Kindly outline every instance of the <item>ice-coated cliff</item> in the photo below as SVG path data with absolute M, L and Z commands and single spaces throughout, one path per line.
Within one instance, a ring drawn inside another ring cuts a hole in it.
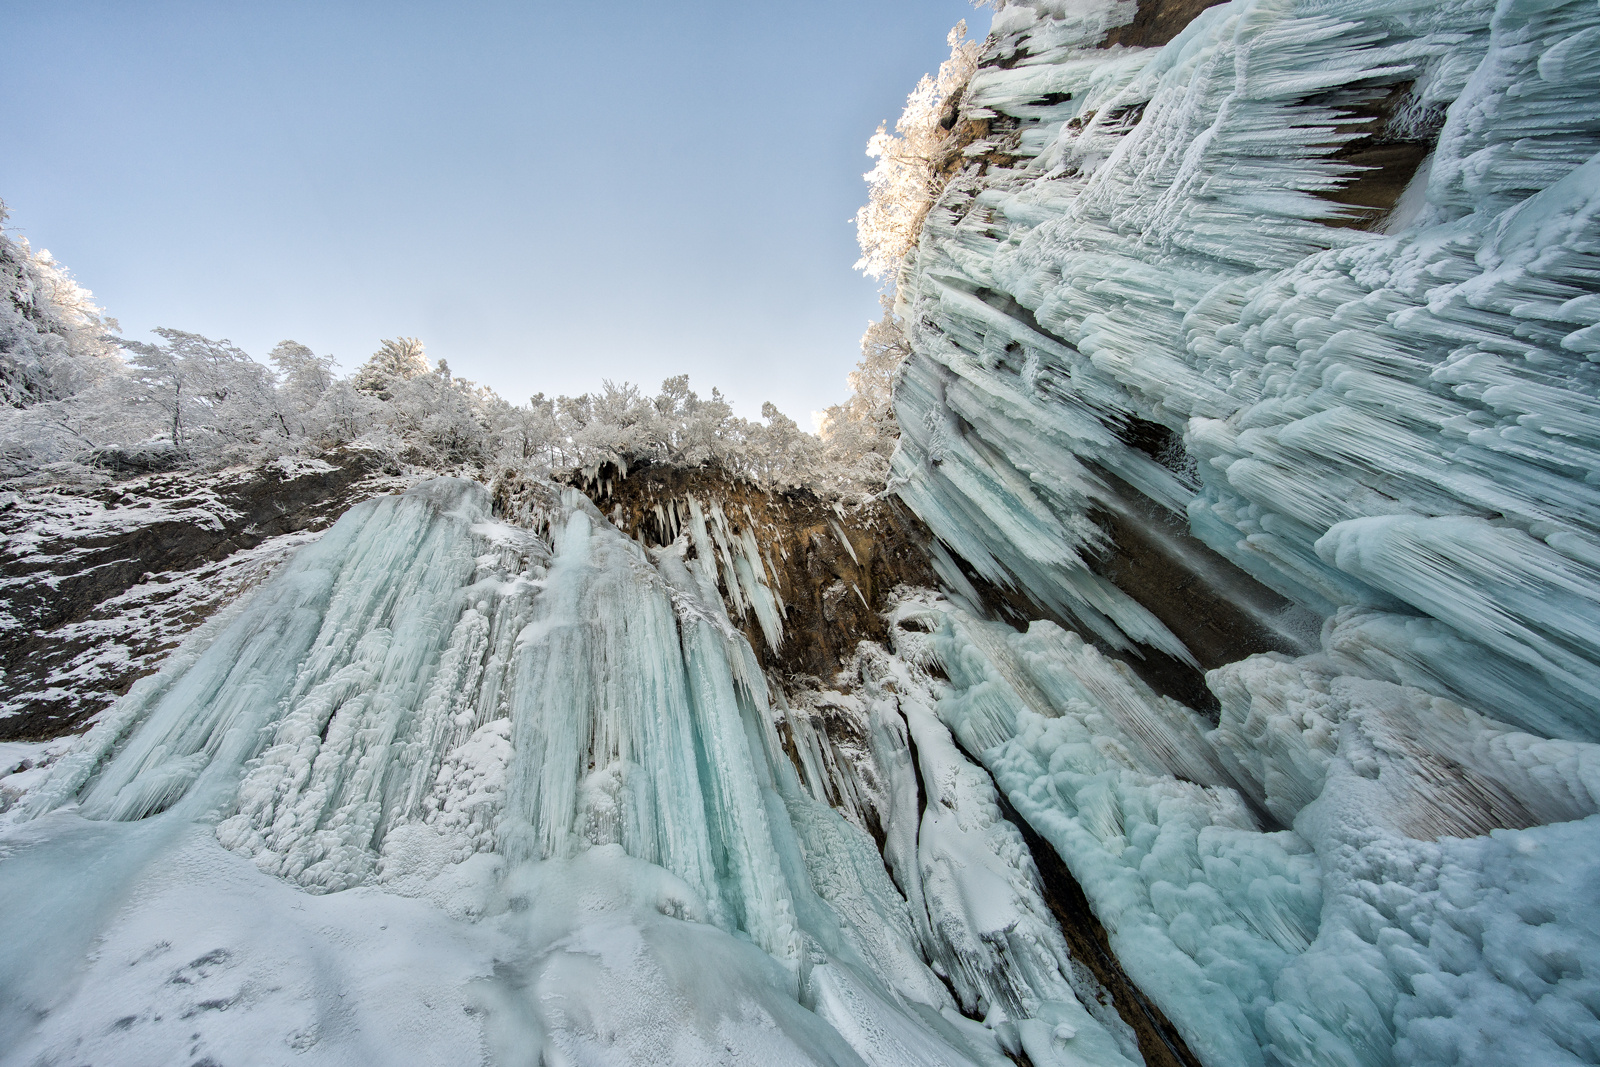
M 1005 6 L 962 102 L 961 121 L 981 124 L 899 277 L 899 309 L 914 350 L 895 392 L 903 442 L 894 462 L 897 489 L 946 547 L 935 559 L 963 607 L 1025 600 L 1069 628 L 1035 621 L 1025 633 L 950 611 L 927 649 L 952 680 L 938 713 L 1080 881 L 1124 965 L 1207 1064 L 1590 1063 L 1600 1057 L 1595 740 L 1600 737 L 1600 520 L 1595 481 L 1600 442 L 1600 9 L 1590 2 L 1317 3 L 1239 0 L 1205 9 L 1165 44 L 1139 46 L 1132 4 L 1019 3 Z
M 156 674 L 141 680 L 11 811 L 0 883 L 8 903 L 0 961 L 6 1063 L 52 1062 L 62 1055 L 119 1062 L 456 1062 L 741 1062 L 1000 1064 L 1025 1047 L 1035 1063 L 1136 1063 L 1138 1046 L 1091 973 L 1076 964 L 1041 896 L 1038 872 L 1014 827 L 1000 819 L 989 778 L 959 752 L 933 715 L 927 678 L 879 650 L 858 695 L 832 694 L 856 729 L 855 804 L 886 830 L 888 866 L 870 834 L 808 790 L 796 768 L 842 758 L 802 713 L 771 699 L 749 643 L 734 629 L 715 584 L 720 557 L 697 509 L 685 537 L 651 552 L 616 529 L 577 490 L 523 486 L 516 526 L 492 518 L 485 487 L 443 478 L 357 505 L 250 597 L 209 622 Z
M 966 150 L 998 161 L 953 180 L 929 220 L 900 294 L 916 350 L 896 396 L 905 446 L 895 462 L 902 495 L 980 575 L 1021 589 L 1114 648 L 1138 644 L 1187 660 L 1195 656 L 1152 611 L 1085 566 L 1106 537 L 1094 513 L 1139 519 L 1150 505 L 1174 517 L 1203 549 L 1318 617 L 1337 616 L 1329 651 L 1395 681 L 1430 686 L 1537 731 L 1594 738 L 1600 638 L 1584 608 L 1596 599 L 1596 327 L 1595 222 L 1600 169 L 1594 50 L 1600 15 L 1590 4 L 1233 3 L 1207 9 L 1165 48 L 1094 49 L 1105 20 L 1014 4 L 996 18 L 998 61 L 980 70 L 965 95 L 966 114 L 989 116 L 991 134 Z M 1338 154 L 1351 141 L 1428 151 L 1386 214 L 1340 202 L 1339 181 L 1365 174 Z

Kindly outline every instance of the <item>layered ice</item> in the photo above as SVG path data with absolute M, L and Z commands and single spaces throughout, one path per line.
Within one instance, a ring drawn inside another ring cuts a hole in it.
M 893 462 L 896 489 L 938 537 L 934 557 L 951 601 L 900 638 L 902 658 L 948 676 L 936 714 L 1078 878 L 1123 964 L 1206 1064 L 1581 1063 L 1600 1058 L 1595 896 L 1600 583 L 1596 332 L 1600 325 L 1600 8 L 1589 2 L 1395 3 L 1236 0 L 1208 8 L 1164 47 L 1094 47 L 1133 12 L 1118 5 L 1007 4 L 962 103 L 962 120 L 988 123 L 934 208 L 897 281 L 898 310 L 913 351 L 895 387 L 902 442 Z M 1198 663 L 1171 616 L 1194 584 L 1237 604 L 1257 585 L 1292 604 L 1296 618 L 1262 616 L 1255 645 L 1203 663 L 1213 707 L 1196 712 L 1146 686 L 1154 653 Z M 1114 531 L 1178 529 L 1155 586 L 1123 580 L 1150 560 Z M 1019 631 L 977 616 L 1003 598 L 1052 617 Z
M 1594 79 L 1600 14 L 1591 3 L 1316 4 L 1237 0 L 1207 9 L 1165 47 L 1094 49 L 1101 23 L 1034 5 L 1010 5 L 964 98 L 965 116 L 989 121 L 989 136 L 966 150 L 976 162 L 948 185 L 900 279 L 899 306 L 915 351 L 895 392 L 903 439 L 894 466 L 901 496 L 980 577 L 1017 589 L 1109 648 L 1186 654 L 1141 601 L 1102 577 L 1107 513 L 1142 522 L 1129 494 L 1183 522 L 1194 539 L 1315 616 L 1344 613 L 1341 654 L 1393 682 L 1425 686 L 1537 733 L 1595 740 L 1600 643 L 1588 610 L 1600 594 L 1597 506 L 1596 227 L 1600 201 L 1600 83 Z M 1410 181 L 1392 209 L 1363 208 L 1362 182 L 1401 182 Z
M 494 516 L 482 485 L 442 478 L 356 506 L 255 593 L 203 627 L 159 673 L 143 680 L 5 813 L 0 1014 L 9 1064 L 74 1055 L 167 1063 L 182 1055 L 346 1062 L 748 1062 L 997 1065 L 1024 1048 L 1036 1063 L 1137 1063 L 1137 1047 L 1092 981 L 1077 973 L 1016 830 L 999 818 L 986 776 L 955 750 L 923 698 L 905 706 L 887 690 L 844 711 L 866 743 L 844 758 L 860 786 L 843 815 L 805 784 L 791 708 L 771 698 L 750 646 L 733 627 L 714 582 L 721 552 L 695 552 L 705 526 L 653 552 L 615 530 L 579 493 L 547 484 L 516 526 Z M 866 826 L 891 826 L 898 849 L 891 874 Z M 906 776 L 913 745 L 930 790 L 923 809 Z
M 936 713 L 966 750 L 978 755 L 1020 814 L 1064 859 L 1104 924 L 1118 959 L 1206 1064 L 1588 1063 L 1600 1052 L 1600 1023 L 1593 1006 L 1597 964 L 1596 853 L 1600 835 L 1600 745 L 1541 739 L 1414 688 L 1342 673 L 1330 657 L 1263 654 L 1211 673 L 1223 709 L 1216 727 L 1145 685 L 1123 665 L 1051 622 L 1036 622 L 1021 633 L 945 604 L 922 605 L 933 634 L 899 632 L 903 659 L 937 664 L 950 683 L 938 691 Z

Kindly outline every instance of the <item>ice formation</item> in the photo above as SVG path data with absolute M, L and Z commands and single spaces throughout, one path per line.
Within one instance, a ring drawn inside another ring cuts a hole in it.
M 1393 680 L 1435 688 L 1532 730 L 1593 738 L 1600 641 L 1584 610 L 1597 596 L 1595 344 L 1595 212 L 1600 209 L 1600 139 L 1592 65 L 1600 14 L 1589 4 L 1294 4 L 1233 2 L 1206 10 L 1165 48 L 1094 50 L 1099 25 L 1014 4 L 997 16 L 996 34 L 1023 59 L 979 71 L 965 97 L 968 114 L 992 116 L 994 133 L 967 154 L 1002 153 L 1013 165 L 953 180 L 928 222 L 900 295 L 917 350 L 896 393 L 904 445 L 894 464 L 903 494 L 944 541 L 987 579 L 1021 588 L 1112 647 L 1144 646 L 1185 658 L 1181 643 L 1142 606 L 1084 565 L 1105 539 L 1090 512 L 1129 513 L 1133 497 L 1185 518 L 1191 535 L 1262 584 L 1323 617 L 1344 608 L 1338 651 Z M 1383 138 L 1416 144 L 1440 123 L 1435 147 L 1379 230 L 1325 225 L 1357 210 L 1329 199 L 1356 168 L 1331 158 L 1375 100 L 1386 100 Z
M 260 589 L 206 624 L 160 672 L 143 680 L 17 802 L 0 878 L 11 901 L 0 965 L 5 1033 L 29 1035 L 0 1052 L 4 1063 L 120 1049 L 157 1062 L 205 1050 L 220 1061 L 257 1046 L 334 1061 L 439 1062 L 442 1048 L 487 1049 L 499 1062 L 633 1060 L 1006 1064 L 1005 1051 L 1027 1049 L 1034 1063 L 1136 1063 L 1136 1044 L 1060 939 L 1017 831 L 998 818 L 989 779 L 955 750 L 925 691 L 886 659 L 872 698 L 841 696 L 866 743 L 852 755 L 858 800 L 895 839 L 893 879 L 869 833 L 808 790 L 779 737 L 778 724 L 818 759 L 823 745 L 796 709 L 771 700 L 749 644 L 733 628 L 715 584 L 721 552 L 693 553 L 689 535 L 648 553 L 571 488 L 521 502 L 522 526 L 495 520 L 482 485 L 445 478 L 358 505 Z M 409 1047 L 414 1003 L 440 1013 L 446 1026 Z M 920 817 L 912 745 L 928 790 Z M 91 865 L 63 883 L 62 872 L 93 854 Z M 71 965 L 94 942 L 87 974 Z
M 0 1063 L 99 1062 L 1085 1064 L 1198 1061 L 1206 1067 L 1600 1063 L 1600 639 L 1596 453 L 1600 443 L 1600 9 L 1591 1 L 1234 0 L 1207 8 L 1169 39 L 1149 28 L 1184 4 L 1034 0 L 1003 5 L 950 128 L 961 155 L 896 283 L 910 353 L 893 393 L 902 435 L 890 486 L 933 531 L 928 560 L 944 590 L 896 593 L 883 647 L 863 641 L 835 678 L 778 677 L 762 669 L 856 605 L 873 612 L 871 548 L 840 512 L 789 524 L 673 477 L 646 493 L 613 456 L 588 495 L 525 472 L 512 493 L 446 478 L 355 505 L 330 530 L 199 575 L 253 589 L 208 621 L 76 741 L 0 749 Z M 814 542 L 853 567 L 853 587 L 819 564 L 804 609 L 789 551 Z M 1063 917 L 1076 892 L 1105 959 Z M 277 468 L 285 481 L 319 473 L 299 460 Z
M 1594 904 L 1596 685 L 1600 682 L 1597 370 L 1600 266 L 1600 8 L 1589 2 L 1312 4 L 1238 0 L 1207 9 L 1163 47 L 1094 47 L 1133 7 L 1019 2 L 1002 8 L 961 117 L 989 124 L 940 198 L 899 278 L 899 310 L 914 351 L 895 389 L 903 442 L 893 462 L 897 489 L 940 538 L 940 575 L 963 608 L 981 609 L 980 579 L 1020 595 L 1154 679 L 1158 661 L 1208 668 L 1209 718 L 1161 694 L 1070 630 L 1040 620 L 1021 633 L 951 608 L 924 650 L 951 678 L 937 713 L 1078 878 L 1126 967 L 1207 1064 L 1580 1063 L 1600 1058 Z M 1196 648 L 1168 598 L 1193 585 L 1247 611 L 1233 647 Z M 1176 575 L 1167 588 L 1131 589 L 1120 527 L 1147 531 L 1141 558 Z
M 1214 729 L 1069 631 L 1037 621 L 1024 634 L 947 607 L 936 631 L 902 654 L 937 661 L 951 681 L 936 710 L 968 751 L 978 753 L 1016 809 L 1064 858 L 1106 927 L 1118 957 L 1205 1063 L 1585 1063 L 1600 1053 L 1600 1029 L 1592 1011 L 1600 817 L 1600 746 L 1534 737 L 1414 688 L 1346 674 L 1328 657 L 1257 656 L 1211 673 L 1223 710 Z

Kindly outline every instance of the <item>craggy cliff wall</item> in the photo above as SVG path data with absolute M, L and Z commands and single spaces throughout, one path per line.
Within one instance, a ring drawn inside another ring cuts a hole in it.
M 913 350 L 894 392 L 902 437 L 891 485 L 939 540 L 932 560 L 955 604 L 921 650 L 949 679 L 938 715 L 1080 883 L 1122 963 L 1206 1064 L 1588 1062 L 1600 1052 L 1600 1024 L 1579 991 L 1597 966 L 1592 913 L 1561 889 L 1595 877 L 1600 677 L 1600 505 L 1594 477 L 1600 449 L 1600 8 L 1557 0 L 1418 4 L 1244 0 L 1212 6 L 1034 1 L 1002 7 L 952 128 L 973 132 L 898 279 L 898 312 Z M 1549 970 L 1552 930 L 1573 970 Z

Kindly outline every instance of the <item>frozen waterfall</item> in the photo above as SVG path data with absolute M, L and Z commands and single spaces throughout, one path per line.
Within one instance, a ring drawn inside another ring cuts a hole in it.
M 446 477 L 358 505 L 200 629 L 23 786 L 1 788 L 0 935 L 0 1064 L 724 1063 L 1362 1067 L 1600 1064 L 1600 172 L 1600 7 L 1592 0 L 1230 0 L 1201 9 L 1157 0 L 1015 0 L 1004 4 L 951 114 L 938 194 L 896 281 L 895 322 L 911 352 L 893 380 L 900 439 L 888 487 L 916 516 L 874 540 L 828 500 L 770 495 L 731 474 L 674 468 L 651 485 L 623 461 L 588 472 L 592 497 L 528 471 L 501 473 L 496 490 Z M 916 571 L 882 565 L 889 540 Z
M 1069 958 L 1016 833 L 996 818 L 988 777 L 957 753 L 914 685 L 888 676 L 870 709 L 874 766 L 906 783 L 913 735 L 932 791 L 920 820 L 916 789 L 886 790 L 881 815 L 905 850 L 892 880 L 870 835 L 808 793 L 778 738 L 765 681 L 715 589 L 716 555 L 685 557 L 689 538 L 650 553 L 612 527 L 579 492 L 547 486 L 523 527 L 494 520 L 483 486 L 445 478 L 356 506 L 256 593 L 199 632 L 162 672 L 140 682 L 13 812 L 0 879 L 8 900 L 0 960 L 4 1031 L 27 1036 L 0 1052 L 0 1061 L 21 1064 L 66 1053 L 172 1063 L 183 1055 L 316 1062 L 446 1062 L 485 1048 L 497 1062 L 738 1061 L 899 1064 L 1006 1064 L 1005 1050 L 1027 1048 L 1035 1063 L 1136 1063 L 1133 1039 Z

